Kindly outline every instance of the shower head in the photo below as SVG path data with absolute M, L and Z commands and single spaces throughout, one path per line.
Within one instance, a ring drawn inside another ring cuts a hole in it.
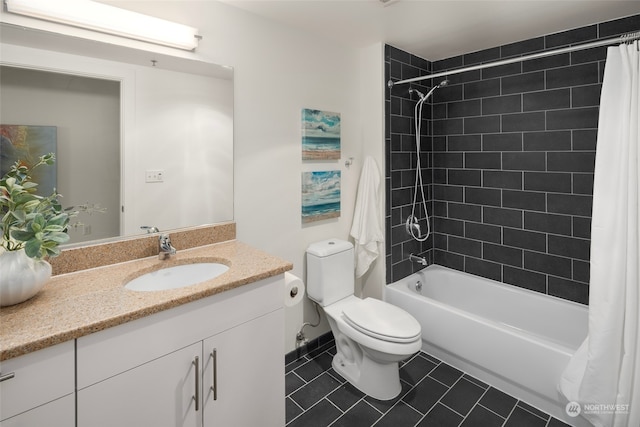
M 426 95 L 421 92 L 417 89 L 411 88 L 409 88 L 409 94 L 415 93 L 421 98 L 417 101 L 419 102 L 423 102 L 427 100 L 435 90 L 448 85 L 449 84 L 449 80 L 443 80 L 429 90 Z
M 423 102 L 427 100 L 432 94 L 436 89 L 446 86 L 449 84 L 449 80 L 445 79 L 438 84 L 431 88 L 427 94 L 425 95 L 421 92 L 419 90 L 412 88 L 408 89 L 410 94 L 415 93 L 420 97 L 419 102 Z

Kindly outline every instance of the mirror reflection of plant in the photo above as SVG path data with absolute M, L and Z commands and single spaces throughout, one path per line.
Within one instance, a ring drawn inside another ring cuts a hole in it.
M 37 183 L 33 182 L 30 174 L 33 169 L 45 165 L 53 165 L 55 161 L 55 156 L 52 152 L 40 157 L 38 162 L 31 167 L 27 167 L 19 161 L 14 164 L 9 171 L 0 180 L 0 218 L 1 243 L 3 248 L 8 251 L 16 251 L 24 248 L 27 256 L 37 259 L 57 256 L 60 252 L 59 245 L 69 241 L 69 236 L 66 232 L 69 224 L 70 218 L 77 215 L 76 211 L 64 211 L 59 201 L 60 195 L 55 189 L 50 196 L 41 196 L 36 194 Z

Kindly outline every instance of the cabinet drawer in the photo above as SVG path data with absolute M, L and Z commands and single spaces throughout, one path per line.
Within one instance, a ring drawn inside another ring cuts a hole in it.
M 284 276 L 280 275 L 193 302 L 77 339 L 77 386 L 79 390 L 189 345 L 255 318 L 283 307 L 283 296 Z
M 75 427 L 76 423 L 75 416 L 75 395 L 71 394 L 41 406 L 0 422 L 0 427 L 38 427 L 42 426 L 51 427 Z
M 73 340 L 15 358 L 0 362 L 0 376 L 5 378 L 13 373 L 13 377 L 0 382 L 0 416 L 2 420 L 6 419 L 74 392 L 74 367 L 75 361 Z

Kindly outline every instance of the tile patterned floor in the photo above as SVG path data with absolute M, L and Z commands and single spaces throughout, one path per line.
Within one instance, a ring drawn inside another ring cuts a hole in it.
M 419 353 L 404 363 L 401 368 L 402 391 L 399 397 L 391 401 L 381 401 L 368 397 L 353 387 L 330 367 L 335 350 L 335 344 L 331 338 L 322 346 L 287 364 L 286 369 L 286 413 L 287 427 L 387 427 L 422 427 L 426 426 L 445 427 L 453 426 L 470 427 L 560 427 L 566 424 L 472 377 L 425 353 Z

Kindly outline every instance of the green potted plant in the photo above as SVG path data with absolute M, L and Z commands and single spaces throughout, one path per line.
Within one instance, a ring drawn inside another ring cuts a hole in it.
M 25 301 L 39 292 L 51 275 L 51 265 L 44 259 L 57 256 L 60 252 L 59 245 L 68 241 L 70 237 L 66 232 L 70 219 L 75 213 L 65 211 L 59 203 L 59 195 L 55 189 L 49 197 L 36 194 L 37 184 L 30 175 L 34 168 L 52 164 L 56 161 L 53 152 L 40 157 L 38 162 L 29 168 L 18 160 L 0 180 L 0 306 L 12 305 Z

